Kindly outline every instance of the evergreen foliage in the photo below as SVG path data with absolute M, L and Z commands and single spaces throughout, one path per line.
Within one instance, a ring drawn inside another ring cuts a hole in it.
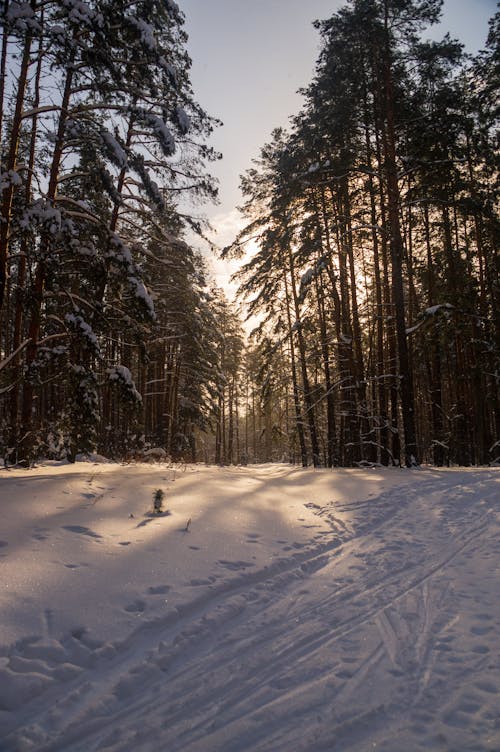
M 198 106 L 191 90 L 183 15 L 176 4 L 156 0 L 134 3 L 99 0 L 71 0 L 43 3 L 22 0 L 3 4 L 2 71 L 2 119 L 0 261 L 1 454 L 15 460 L 29 461 L 41 453 L 53 452 L 73 459 L 78 452 L 96 451 L 118 457 L 161 442 L 172 456 L 190 445 L 195 426 L 206 427 L 212 408 L 216 336 L 203 262 L 182 239 L 185 229 L 197 224 L 177 208 L 188 194 L 199 200 L 215 198 L 216 188 L 204 165 L 219 156 L 204 143 L 217 123 Z
M 260 317 L 251 345 L 246 350 L 238 311 L 210 282 L 203 258 L 186 242 L 187 230 L 202 233 L 201 221 L 188 215 L 185 199 L 212 200 L 217 191 L 206 164 L 219 157 L 206 143 L 217 122 L 199 107 L 191 89 L 183 14 L 175 2 L 106 0 L 12 0 L 3 3 L 0 61 L 0 457 L 29 464 L 40 455 L 73 459 L 81 452 L 132 458 L 159 447 L 168 457 L 229 463 L 280 460 L 333 467 L 372 464 L 480 464 L 498 461 L 500 441 L 500 323 L 498 153 L 499 14 L 494 15 L 484 50 L 470 60 L 457 40 L 425 41 L 426 28 L 439 19 L 441 0 L 350 0 L 330 18 L 316 23 L 322 43 L 315 73 L 289 131 L 277 129 L 241 181 L 246 227 L 225 252 L 243 260 L 236 277 L 250 314 Z M 248 240 L 257 241 L 257 251 L 243 259 Z
M 258 313 L 263 321 L 256 334 L 262 402 L 269 417 L 285 408 L 284 437 L 274 445 L 303 463 L 355 465 L 372 463 L 412 465 L 422 461 L 468 464 L 497 460 L 499 432 L 498 170 L 494 148 L 498 124 L 498 14 L 492 21 L 487 47 L 472 63 L 463 57 L 461 44 L 447 36 L 440 42 L 422 42 L 426 26 L 439 19 L 440 0 L 352 0 L 330 18 L 316 24 L 323 40 L 314 78 L 305 91 L 305 103 L 288 133 L 278 129 L 241 181 L 247 225 L 226 253 L 240 256 L 249 238 L 259 246 L 236 275 L 251 313 Z M 280 450 L 268 448 L 267 457 Z

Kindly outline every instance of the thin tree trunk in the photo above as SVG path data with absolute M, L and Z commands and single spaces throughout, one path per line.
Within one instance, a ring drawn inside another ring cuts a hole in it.
M 0 143 L 3 143 L 3 125 L 4 107 L 5 85 L 7 74 L 7 62 L 8 40 L 8 34 L 7 25 L 4 23 L 2 38 L 2 46 L 0 56 Z M 6 17 L 9 5 L 9 0 L 4 0 L 3 8 L 3 12 Z
M 429 372 L 432 425 L 432 444 L 433 462 L 438 467 L 443 465 L 445 457 L 442 392 L 441 357 L 439 337 L 433 334 L 431 346 Z M 427 267 L 428 289 L 427 302 L 429 307 L 435 304 L 435 283 L 434 279 L 435 273 L 430 235 L 428 206 L 424 205 L 424 218 L 425 238 L 427 254 Z
M 4 305 L 7 277 L 7 266 L 9 254 L 9 243 L 10 239 L 12 207 L 15 188 L 13 176 L 16 170 L 22 125 L 22 116 L 26 93 L 28 72 L 30 65 L 30 59 L 33 36 L 29 31 L 25 39 L 17 84 L 17 90 L 15 106 L 10 134 L 10 146 L 6 163 L 6 172 L 13 175 L 2 195 L 0 219 L 0 312 Z M 2 88 L 4 87 L 5 73 L 5 68 L 3 68 Z M 32 0 L 31 5 L 35 9 L 35 0 Z M 4 40 L 6 45 L 6 32 L 4 32 Z M 2 56 L 5 50 L 5 46 L 2 51 Z
M 283 279 L 285 295 L 285 302 L 288 331 L 293 390 L 293 396 L 297 433 L 299 441 L 302 465 L 304 467 L 308 467 L 308 460 L 304 432 L 304 428 L 300 400 L 297 372 L 294 340 L 293 333 L 293 324 L 291 316 L 291 304 L 289 287 L 286 270 L 283 266 Z

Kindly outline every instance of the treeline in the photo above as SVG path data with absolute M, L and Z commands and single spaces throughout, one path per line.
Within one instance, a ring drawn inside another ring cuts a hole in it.
M 313 81 L 304 92 L 305 103 L 288 133 L 278 129 L 242 181 L 246 227 L 226 253 L 241 256 L 256 243 L 237 275 L 251 312 L 261 316 L 256 338 L 254 387 L 259 384 L 259 444 L 267 440 L 267 459 L 285 457 L 317 465 L 353 465 L 372 462 L 413 465 L 420 462 L 472 464 L 494 462 L 500 453 L 499 373 L 500 328 L 498 169 L 499 13 L 492 19 L 486 47 L 474 60 L 464 57 L 462 45 L 446 36 L 441 42 L 424 41 L 426 27 L 439 19 L 440 0 L 352 0 L 328 20 L 316 23 L 323 42 Z
M 485 51 L 466 59 L 460 44 L 446 37 L 440 42 L 423 42 L 426 26 L 439 19 L 440 0 L 353 0 L 318 27 L 323 43 L 313 80 L 289 132 L 278 129 L 242 181 L 246 227 L 226 253 L 241 256 L 253 245 L 237 276 L 250 309 L 261 321 L 246 351 L 237 312 L 211 284 L 202 258 L 186 241 L 188 231 L 203 234 L 204 226 L 188 208 L 217 194 L 206 166 L 218 156 L 206 143 L 216 122 L 194 101 L 182 14 L 174 0 L 20 0 L 3 0 L 0 60 L 1 148 L 0 261 L 0 456 L 10 463 L 94 451 L 113 457 L 137 456 L 148 447 L 162 447 L 170 456 L 227 463 L 280 460 L 319 465 L 488 463 L 500 456 L 499 354 L 498 167 L 499 15 L 493 17 Z
M 9 462 L 29 461 L 41 456 L 74 458 L 77 452 L 96 451 L 116 458 L 134 454 L 149 446 L 162 446 L 169 454 L 196 458 L 195 433 L 216 423 L 221 391 L 227 389 L 223 361 L 226 338 L 236 326 L 221 292 L 210 287 L 203 259 L 183 240 L 187 230 L 202 233 L 204 228 L 185 208 L 216 196 L 216 188 L 205 167 L 219 156 L 205 143 L 216 123 L 195 102 L 191 86 L 183 14 L 173 0 L 59 0 L 5 0 L 2 4 L 2 33 L 0 57 L 1 153 L 0 296 L 0 456 Z

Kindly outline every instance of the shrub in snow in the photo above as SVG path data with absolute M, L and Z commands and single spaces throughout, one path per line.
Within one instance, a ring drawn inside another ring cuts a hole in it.
M 162 489 L 158 489 L 154 491 L 153 498 L 153 509 L 154 513 L 159 514 L 163 512 L 163 507 L 164 493 Z

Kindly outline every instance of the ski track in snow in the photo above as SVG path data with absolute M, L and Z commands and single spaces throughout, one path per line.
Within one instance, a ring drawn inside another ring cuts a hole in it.
M 314 481 L 323 474 L 297 470 L 296 476 L 303 484 L 303 516 L 296 518 L 303 537 L 291 542 L 288 529 L 275 543 L 270 563 L 257 565 L 246 552 L 262 546 L 266 531 L 248 532 L 239 558 L 217 551 L 210 571 L 201 571 L 189 581 L 189 593 L 165 611 L 148 611 L 148 600 L 171 594 L 172 584 L 143 586 L 146 595 L 126 603 L 123 610 L 140 621 L 121 638 L 101 641 L 83 627 L 58 635 L 52 606 L 42 612 L 43 635 L 29 635 L 0 649 L 0 749 L 4 752 L 109 752 L 125 750 L 201 752 L 283 751 L 340 752 L 439 750 L 454 752 L 500 751 L 500 678 L 498 589 L 500 549 L 498 517 L 500 474 L 496 469 L 462 471 L 417 470 L 373 496 L 318 502 Z M 66 482 L 66 492 L 83 495 L 96 509 L 112 491 L 116 495 L 131 482 L 130 474 L 105 476 L 97 473 L 89 482 L 77 476 Z M 284 496 L 290 468 L 240 468 L 238 478 L 255 484 L 263 499 Z M 106 545 L 104 532 L 64 516 L 63 533 L 96 550 Z M 34 533 L 41 545 L 55 533 L 46 524 Z M 329 473 L 330 499 L 335 498 L 336 472 Z M 48 473 L 39 483 L 61 484 Z M 120 540 L 124 552 L 134 541 Z M 179 483 L 189 482 L 189 470 Z M 357 475 L 350 473 L 353 491 Z M 134 480 L 138 489 L 144 476 Z

